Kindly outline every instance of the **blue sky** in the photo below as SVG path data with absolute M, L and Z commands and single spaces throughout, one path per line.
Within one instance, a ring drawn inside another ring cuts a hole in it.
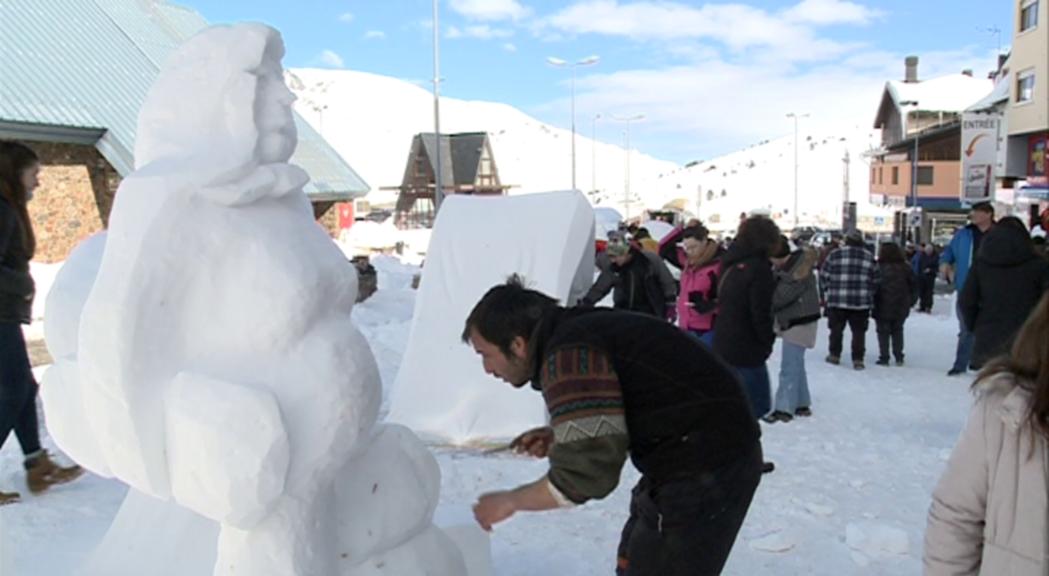
M 576 99 L 578 129 L 589 134 L 594 116 L 645 114 L 645 120 L 631 127 L 632 144 L 648 154 L 678 162 L 707 158 L 792 131 L 786 112 L 809 113 L 809 128 L 836 131 L 872 123 L 880 90 L 886 80 L 902 78 L 904 55 L 918 54 L 922 79 L 972 68 L 981 77 L 992 69 L 998 39 L 989 28 L 1000 28 L 1003 50 L 1012 38 L 1012 0 L 884 0 L 872 1 L 818 0 L 729 2 L 609 0 L 440 0 L 442 94 L 454 98 L 506 102 L 552 125 L 570 126 L 569 70 L 548 66 L 548 55 L 572 60 L 598 54 L 600 63 L 577 70 Z M 432 3 L 422 0 L 172 0 L 199 10 L 212 23 L 257 19 L 282 31 L 287 48 L 285 67 L 347 68 L 388 75 L 428 86 L 432 73 Z M 620 142 L 622 126 L 599 120 L 596 133 L 600 140 Z

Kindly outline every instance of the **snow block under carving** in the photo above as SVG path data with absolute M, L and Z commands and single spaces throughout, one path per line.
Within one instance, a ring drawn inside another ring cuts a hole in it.
M 460 339 L 466 317 L 483 294 L 515 272 L 523 276 L 530 286 L 570 305 L 583 295 L 593 282 L 594 258 L 594 213 L 580 192 L 553 192 L 509 197 L 449 197 L 443 202 L 431 239 L 415 309 L 410 339 L 391 395 L 389 419 L 425 434 L 457 442 L 486 438 L 508 438 L 528 428 L 545 423 L 545 407 L 540 394 L 517 390 L 485 373 L 474 350 Z

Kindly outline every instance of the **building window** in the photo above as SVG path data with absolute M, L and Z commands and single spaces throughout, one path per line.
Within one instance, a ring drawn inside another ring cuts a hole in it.
M 893 185 L 899 185 L 899 167 L 895 165 L 892 169 L 892 175 L 891 179 Z
M 1017 74 L 1017 86 L 1016 101 L 1019 103 L 1032 101 L 1034 97 L 1035 77 L 1033 68 Z
M 919 166 L 917 172 L 917 185 L 930 186 L 934 184 L 934 168 L 930 166 Z
M 878 171 L 878 183 L 879 185 L 883 184 L 883 168 L 879 166 Z
M 1038 0 L 1027 0 L 1021 4 L 1020 25 L 1020 33 L 1035 27 L 1037 25 L 1038 17 Z
M 872 166 L 871 169 L 870 183 L 875 185 L 876 181 L 876 168 Z

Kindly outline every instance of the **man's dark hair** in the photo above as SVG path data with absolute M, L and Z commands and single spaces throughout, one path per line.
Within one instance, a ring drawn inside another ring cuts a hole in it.
M 764 216 L 756 215 L 748 218 L 741 224 L 734 242 L 735 244 L 743 246 L 748 253 L 758 253 L 767 257 L 775 250 L 779 243 L 781 234 L 780 230 L 773 220 Z
M 993 205 L 987 201 L 982 201 L 976 203 L 972 205 L 971 210 L 976 210 L 984 212 L 990 214 L 993 218 L 995 211 Z
M 647 228 L 643 227 L 639 227 L 634 234 L 635 239 L 639 240 L 647 238 L 651 238 L 651 235 Z
M 543 314 L 559 305 L 556 300 L 540 292 L 525 287 L 523 278 L 517 274 L 512 274 L 505 283 L 489 289 L 475 306 L 466 320 L 463 332 L 461 336 L 464 343 L 469 343 L 471 334 L 474 329 L 486 340 L 495 345 L 506 355 L 511 355 L 510 344 L 518 335 L 528 341 Z

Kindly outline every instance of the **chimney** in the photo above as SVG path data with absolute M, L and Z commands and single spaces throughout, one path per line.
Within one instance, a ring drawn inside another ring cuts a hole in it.
M 972 69 L 963 69 L 961 73 L 962 75 L 970 77 L 973 77 L 973 73 Z
M 916 56 L 907 56 L 905 59 L 905 83 L 918 83 L 918 68 L 919 58 Z

